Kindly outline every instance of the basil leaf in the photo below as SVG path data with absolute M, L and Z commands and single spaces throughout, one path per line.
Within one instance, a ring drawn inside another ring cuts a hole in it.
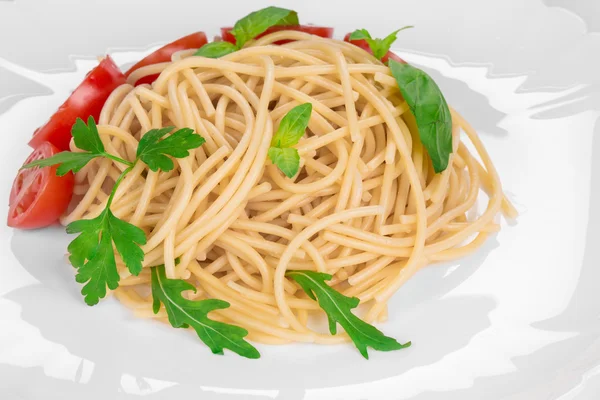
M 268 155 L 271 160 L 287 177 L 291 178 L 297 174 L 299 169 L 300 156 L 297 150 L 291 147 L 297 144 L 299 140 L 304 134 L 308 125 L 312 111 L 312 103 L 306 103 L 295 107 L 284 116 L 275 135 L 273 136 L 269 150 Z
M 299 25 L 297 14 L 295 11 L 272 6 L 266 8 L 253 12 L 236 22 L 231 32 L 236 39 L 236 46 L 241 49 L 246 42 L 254 38 L 264 32 L 270 27 L 278 25 Z
M 397 37 L 397 33 L 401 31 L 409 28 L 413 28 L 413 26 L 405 26 L 393 32 L 387 36 L 383 39 L 375 38 L 374 40 L 366 29 L 359 29 L 352 32 L 349 38 L 351 40 L 365 40 L 369 46 L 374 57 L 380 60 L 387 54 L 392 44 L 396 41 Z
M 452 121 L 450 111 L 442 92 L 432 78 L 423 71 L 408 64 L 403 64 L 390 59 L 389 66 L 403 96 L 416 120 L 420 138 L 431 159 L 436 173 L 444 171 L 448 167 L 449 157 L 452 152 Z
M 387 36 L 383 39 L 376 39 L 379 47 L 377 53 L 374 50 L 374 56 L 379 59 L 382 59 L 388 52 L 392 44 L 397 40 L 397 36 L 398 32 L 406 29 L 413 28 L 413 26 L 405 26 L 393 32 Z
M 310 118 L 312 110 L 312 103 L 305 103 L 295 107 L 286 114 L 283 118 L 276 133 L 272 139 L 271 146 L 285 148 L 293 146 L 297 144 L 299 140 L 304 134 L 307 128 Z
M 300 157 L 297 149 L 293 148 L 285 148 L 271 147 L 268 151 L 268 155 L 271 160 L 288 178 L 292 178 L 298 173 L 299 167 Z
M 237 49 L 236 45 L 226 41 L 222 41 L 218 42 L 214 42 L 208 43 L 201 47 L 193 56 L 200 56 L 208 58 L 219 58 L 226 55 L 236 51 Z
M 372 39 L 370 33 L 365 29 L 358 29 L 351 33 L 351 34 L 349 38 L 351 40 L 363 40 Z
M 288 15 L 288 16 L 282 19 L 275 24 L 275 26 L 295 26 L 299 25 L 299 20 L 298 15 L 296 11 L 290 10 L 291 11 Z

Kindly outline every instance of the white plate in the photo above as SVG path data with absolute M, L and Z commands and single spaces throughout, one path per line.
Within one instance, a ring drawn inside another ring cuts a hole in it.
M 382 329 L 400 340 L 413 340 L 411 349 L 388 353 L 371 352 L 371 361 L 363 360 L 351 346 L 260 346 L 261 360 L 247 360 L 230 353 L 223 357 L 213 356 L 191 333 L 135 318 L 113 299 L 91 309 L 82 302 L 71 268 L 63 260 L 68 237 L 59 228 L 27 233 L 0 226 L 0 399 L 132 399 L 144 394 L 153 399 L 413 399 L 417 400 L 542 399 L 597 399 L 600 392 L 600 297 L 600 245 L 600 147 L 598 121 L 600 105 L 600 2 L 591 0 L 525 0 L 354 1 L 279 1 L 280 5 L 298 10 L 303 21 L 336 26 L 338 36 L 357 27 L 366 27 L 379 36 L 408 23 L 418 27 L 401 33 L 396 48 L 407 60 L 426 69 L 439 83 L 449 101 L 477 127 L 500 173 L 507 192 L 521 213 L 517 224 L 508 225 L 478 253 L 456 263 L 433 266 L 422 271 L 394 296 L 389 321 Z M 220 27 L 267 3 L 256 1 L 222 1 L 203 7 L 202 2 L 145 0 L 88 2 L 0 1 L 0 160 L 0 200 L 6 205 L 13 176 L 29 152 L 26 143 L 31 134 L 65 98 L 94 63 L 94 56 L 109 51 L 120 65 L 130 63 L 165 42 L 200 29 L 215 35 Z

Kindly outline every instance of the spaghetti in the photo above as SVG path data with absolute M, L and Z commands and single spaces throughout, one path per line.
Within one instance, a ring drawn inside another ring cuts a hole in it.
M 498 174 L 474 129 L 457 113 L 452 111 L 454 149 L 447 169 L 435 175 L 413 119 L 387 66 L 353 44 L 292 31 L 280 31 L 263 37 L 220 59 L 193 57 L 194 50 L 175 53 L 171 62 L 149 65 L 135 71 L 110 95 L 99 118 L 98 129 L 108 153 L 133 161 L 140 138 L 146 131 L 166 126 L 191 127 L 207 140 L 188 157 L 175 160 L 175 170 L 151 172 L 138 162 L 116 191 L 111 209 L 115 215 L 143 229 L 149 239 L 143 247 L 145 267 L 164 263 L 167 278 L 185 280 L 198 289 L 189 299 L 217 298 L 230 302 L 231 308 L 214 311 L 214 318 L 247 328 L 251 340 L 269 343 L 308 342 L 335 343 L 347 340 L 347 336 L 322 334 L 310 327 L 309 316 L 323 313 L 285 274 L 286 270 L 314 270 L 334 275 L 330 285 L 345 295 L 358 297 L 367 307 L 366 322 L 386 320 L 388 299 L 417 271 L 430 263 L 463 257 L 481 246 L 490 234 L 500 229 L 495 217 L 501 212 L 512 218 L 517 212 L 504 196 Z M 76 174 L 75 193 L 81 197 L 75 207 L 61 219 L 62 224 L 98 216 L 106 205 L 111 186 L 126 167 L 109 159 L 96 159 Z M 312 103 L 313 110 L 306 135 L 297 146 L 301 157 L 300 172 L 290 180 L 266 159 L 272 136 L 285 113 L 303 103 Z M 134 277 L 121 262 L 119 268 L 121 283 L 113 294 L 139 316 L 166 319 L 165 310 L 153 315 L 149 267 Z M 487 208 L 475 219 L 466 218 L 483 190 L 489 197 Z M 140 77 L 161 74 L 153 85 L 132 86 Z M 472 154 L 460 136 L 462 130 L 478 154 Z M 279 47 L 271 44 L 283 41 L 293 41 Z

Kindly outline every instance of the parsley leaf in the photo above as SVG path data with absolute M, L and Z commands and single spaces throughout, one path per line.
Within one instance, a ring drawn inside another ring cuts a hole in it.
M 236 39 L 236 45 L 238 49 L 242 48 L 246 42 L 254 38 L 264 32 L 270 27 L 280 25 L 299 25 L 298 17 L 296 11 L 277 7 L 271 6 L 251 13 L 236 22 L 231 32 Z
M 83 153 L 64 151 L 59 153 L 58 153 L 51 157 L 37 160 L 22 166 L 21 168 L 44 167 L 60 164 L 55 173 L 59 176 L 63 176 L 70 171 L 77 172 L 87 164 L 91 160 L 99 156 L 99 155 L 87 152 Z
M 126 266 L 133 275 L 137 275 L 141 272 L 144 254 L 139 245 L 146 244 L 146 237 L 143 230 L 116 217 L 110 210 L 110 205 L 119 184 L 123 178 L 131 169 L 130 167 L 123 172 L 114 186 L 106 207 L 98 217 L 88 220 L 77 220 L 66 226 L 67 234 L 79 233 L 78 237 L 71 242 L 68 247 L 70 263 L 78 270 L 76 281 L 80 283 L 85 283 L 82 292 L 88 305 L 94 305 L 106 295 L 106 287 L 113 290 L 118 287 L 119 277 L 113 247 L 113 243 Z
M 327 285 L 326 280 L 332 280 L 332 275 L 310 271 L 287 271 L 286 275 L 296 281 L 310 298 L 317 301 L 320 307 L 326 312 L 329 323 L 329 330 L 332 335 L 336 334 L 336 322 L 341 325 L 364 357 L 368 359 L 367 347 L 382 351 L 391 351 L 409 347 L 411 343 L 401 344 L 394 339 L 386 336 L 376 328 L 357 317 L 350 311 L 358 306 L 359 298 L 345 296 Z
M 215 42 L 208 43 L 201 47 L 193 56 L 200 56 L 208 58 L 219 58 L 226 55 L 234 52 L 238 50 L 237 46 L 229 42 L 225 41 L 221 41 Z
M 430 157 L 436 173 L 444 171 L 447 167 L 452 149 L 452 120 L 450 111 L 446 101 L 440 89 L 432 78 L 423 71 L 408 64 L 399 63 L 393 60 L 389 60 L 389 66 L 404 99 L 407 103 L 416 121 L 420 138 Z
M 189 128 L 184 128 L 175 132 L 164 140 L 159 140 L 172 131 L 175 127 L 166 127 L 159 129 L 154 129 L 147 132 L 140 140 L 137 151 L 137 158 L 147 164 L 152 171 L 156 171 L 161 170 L 167 172 L 174 168 L 174 163 L 167 155 L 177 158 L 183 158 L 189 156 L 189 150 L 194 149 L 202 145 L 206 140 Z
M 304 134 L 308 125 L 312 111 L 312 103 L 305 103 L 295 107 L 284 116 L 275 135 L 273 136 L 269 150 L 268 155 L 272 162 L 289 178 L 295 176 L 299 169 L 299 164 L 300 158 L 297 149 L 292 148 Z
M 246 329 L 236 326 L 216 321 L 208 318 L 208 312 L 215 310 L 229 308 L 229 303 L 216 299 L 210 299 L 195 301 L 184 298 L 181 293 L 187 290 L 195 291 L 195 287 L 186 281 L 177 279 L 170 279 L 166 277 L 164 266 L 151 267 L 153 306 L 153 310 L 155 314 L 160 310 L 161 302 L 165 307 L 170 324 L 176 328 L 187 328 L 191 326 L 196 332 L 198 336 L 211 350 L 215 354 L 223 354 L 224 349 L 229 349 L 244 357 L 251 358 L 259 358 L 260 354 L 256 348 L 243 339 L 249 333 Z
M 63 176 L 70 171 L 75 173 L 82 169 L 88 162 L 97 157 L 105 157 L 129 166 L 134 165 L 130 162 L 105 152 L 104 146 L 100 138 L 94 119 L 90 115 L 87 126 L 82 119 L 78 118 L 72 128 L 71 133 L 74 139 L 75 145 L 85 152 L 75 152 L 63 151 L 51 157 L 34 161 L 23 166 L 20 168 L 45 167 L 60 164 L 55 173 L 59 176 Z
M 383 39 L 375 38 L 374 40 L 366 29 L 360 29 L 356 30 L 350 35 L 349 40 L 365 40 L 369 46 L 372 52 L 374 57 L 380 60 L 387 54 L 392 44 L 396 41 L 397 37 L 397 33 L 401 31 L 409 28 L 413 28 L 413 26 L 406 26 L 393 32 Z
M 123 179 L 133 168 L 138 160 L 144 161 L 152 171 L 171 171 L 174 167 L 174 163 L 168 156 L 181 158 L 189 156 L 189 151 L 202 145 L 206 141 L 199 135 L 194 133 L 192 129 L 186 128 L 178 130 L 162 141 L 161 138 L 173 131 L 173 126 L 149 131 L 139 141 L 135 162 L 131 162 L 107 153 L 99 135 L 94 119 L 90 115 L 87 125 L 83 120 L 78 118 L 72 128 L 71 132 L 76 146 L 85 152 L 61 152 L 47 159 L 37 160 L 21 168 L 57 166 L 56 174 L 62 176 L 70 171 L 77 172 L 91 160 L 97 157 L 104 157 L 124 164 L 128 166 L 117 179 L 113 187 L 105 208 L 95 219 L 73 221 L 65 228 L 69 234 L 80 233 L 68 246 L 70 263 L 77 269 L 76 281 L 85 284 L 81 292 L 87 305 L 94 305 L 106 296 L 107 288 L 113 290 L 117 288 L 120 279 L 117 269 L 113 245 L 131 274 L 137 275 L 141 272 L 144 253 L 140 246 L 147 243 L 145 232 L 139 228 L 115 216 L 110 209 L 116 190 Z
M 72 128 L 71 133 L 73 137 L 75 144 L 79 149 L 88 151 L 94 154 L 100 155 L 105 153 L 105 149 L 98 132 L 96 124 L 93 117 L 89 116 L 87 126 L 81 118 L 77 118 L 75 123 Z

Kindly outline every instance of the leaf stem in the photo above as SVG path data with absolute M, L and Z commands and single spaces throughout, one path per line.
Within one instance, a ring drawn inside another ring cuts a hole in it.
M 127 163 L 132 164 L 122 172 L 115 182 L 115 183 L 112 190 L 107 202 L 106 208 L 109 209 L 112 203 L 114 197 L 116 193 L 118 187 L 124 178 L 133 168 L 135 164 L 127 162 Z
M 131 168 L 132 167 L 135 165 L 135 162 L 131 162 L 118 157 L 108 153 L 105 152 L 101 154 L 103 155 L 103 156 L 112 160 L 126 165 Z

